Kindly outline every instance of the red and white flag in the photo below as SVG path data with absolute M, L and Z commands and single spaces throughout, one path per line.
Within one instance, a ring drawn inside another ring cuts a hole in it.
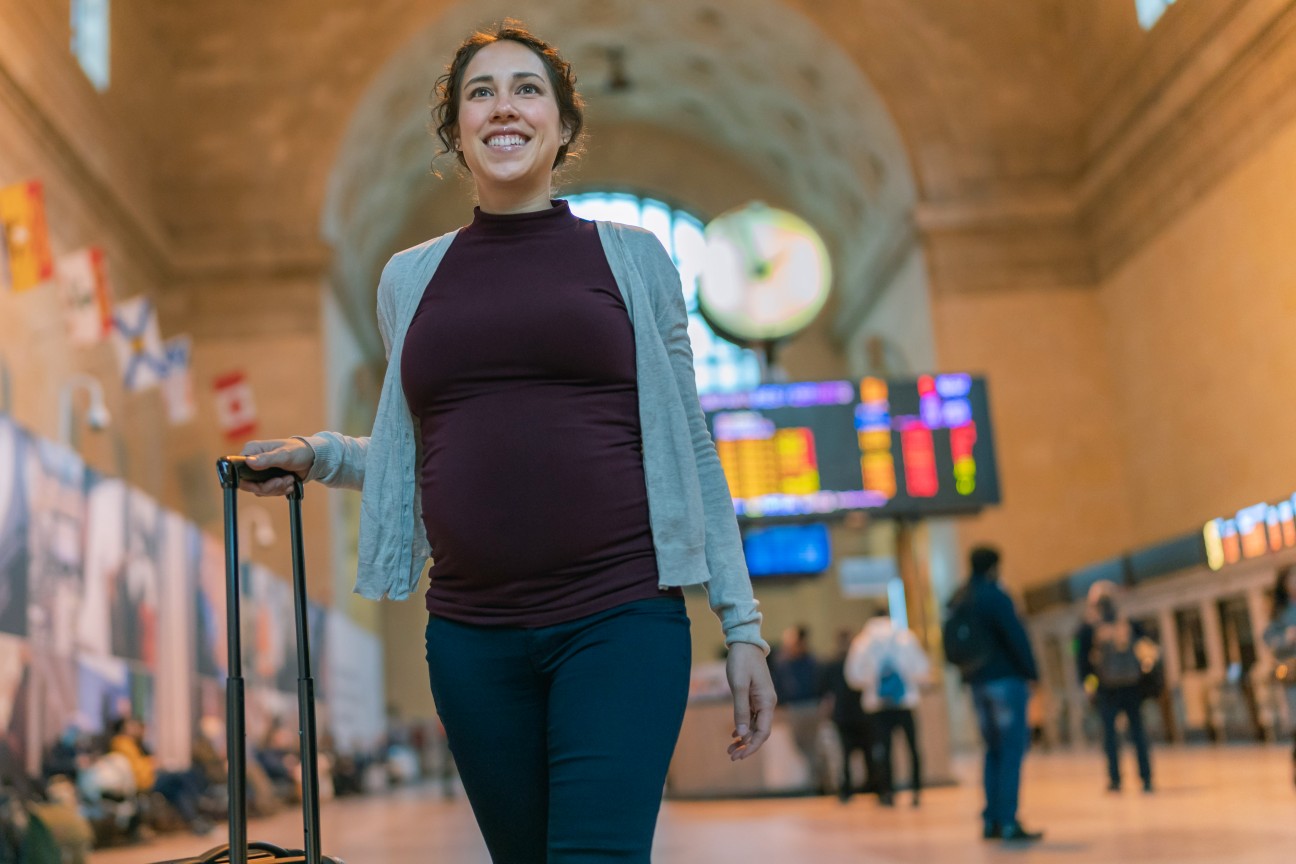
M 82 249 L 57 260 L 56 271 L 66 311 L 66 318 L 70 340 L 77 346 L 91 346 L 100 343 L 113 331 L 112 293 L 107 273 L 106 260 L 102 249 L 93 247 Z
M 230 439 L 247 439 L 256 430 L 257 416 L 252 390 L 244 372 L 234 371 L 217 377 L 214 382 L 218 422 L 225 436 Z

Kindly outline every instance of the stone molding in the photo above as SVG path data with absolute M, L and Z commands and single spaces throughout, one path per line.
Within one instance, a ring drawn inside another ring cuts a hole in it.
M 1028 191 L 992 191 L 979 197 L 919 202 L 913 218 L 928 254 L 935 293 L 1023 288 L 1097 286 L 1296 115 L 1296 0 L 1235 0 L 1222 15 L 1217 4 L 1184 4 L 1178 28 L 1182 41 L 1172 44 L 1150 42 L 1147 55 L 1132 72 L 1133 83 L 1099 104 L 1086 129 L 1097 140 L 1075 180 L 1046 182 Z M 1138 71 L 1144 67 L 1166 70 L 1159 79 Z

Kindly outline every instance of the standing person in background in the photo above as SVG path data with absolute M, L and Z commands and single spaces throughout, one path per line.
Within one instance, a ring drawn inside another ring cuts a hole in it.
M 948 658 L 959 667 L 964 681 L 970 685 L 978 722 L 986 748 L 983 777 L 986 804 L 983 813 L 983 838 L 1017 842 L 1040 841 L 1043 832 L 1026 830 L 1017 819 L 1022 765 L 1029 743 L 1027 708 L 1031 684 L 1038 680 L 1037 666 L 1027 633 L 1010 597 L 999 584 L 1001 555 L 996 548 L 979 545 L 969 555 L 970 578 L 951 600 L 943 633 Z
M 1296 601 L 1296 567 L 1287 567 L 1278 574 L 1272 593 L 1272 614 L 1271 621 L 1264 631 L 1263 639 L 1275 658 L 1275 676 L 1283 687 L 1286 696 L 1288 722 L 1293 731 L 1293 777 L 1296 782 Z
M 1143 685 L 1143 666 L 1138 654 L 1139 644 L 1145 635 L 1121 613 L 1116 602 L 1116 584 L 1105 580 L 1092 585 L 1088 593 L 1085 619 L 1077 634 L 1076 658 L 1078 677 L 1092 697 L 1101 719 L 1108 772 L 1108 792 L 1119 792 L 1121 788 L 1117 720 L 1122 713 L 1126 717 L 1128 733 L 1136 751 L 1140 776 L 1145 793 L 1153 792 L 1153 779 L 1149 744 L 1141 713 L 1146 694 Z
M 795 743 L 808 764 L 810 788 L 821 792 L 826 781 L 822 776 L 818 734 L 820 725 L 819 700 L 820 665 L 809 648 L 809 630 L 804 624 L 798 624 L 784 629 L 779 647 L 773 654 L 772 670 L 774 686 L 783 715 L 790 725 Z
M 903 730 L 910 753 L 913 807 L 919 806 L 921 785 L 921 759 L 917 738 L 914 712 L 920 701 L 920 687 L 930 678 L 930 663 L 914 633 L 907 628 L 896 628 L 885 607 L 880 607 L 852 642 L 845 666 L 845 673 L 848 683 L 862 692 L 871 746 L 871 772 L 875 779 L 880 804 L 894 807 L 892 744 L 896 729 Z
M 847 682 L 845 675 L 845 665 L 853 635 L 850 630 L 844 629 L 837 633 L 837 653 L 833 660 L 824 664 L 820 684 L 821 702 L 834 724 L 841 746 L 842 766 L 838 797 L 844 804 L 856 790 L 873 791 L 875 782 L 872 773 L 867 718 L 862 705 L 862 693 Z M 865 772 L 862 787 L 853 783 L 851 764 L 855 752 L 861 753 Z
M 251 468 L 283 468 L 308 481 L 362 491 L 357 594 L 402 600 L 416 588 L 431 555 L 426 651 L 431 689 L 470 804 L 495 864 L 648 862 L 668 766 L 681 728 L 690 681 L 691 641 L 682 585 L 703 584 L 724 629 L 735 720 L 729 758 L 748 758 L 767 740 L 776 702 L 732 500 L 697 397 L 685 302 L 677 268 L 653 233 L 613 223 L 582 220 L 553 195 L 554 172 L 579 145 L 585 118 L 571 63 L 513 20 L 462 42 L 436 87 L 433 125 L 443 146 L 471 175 L 478 202 L 470 225 L 392 256 L 378 281 L 378 322 L 389 360 L 371 436 L 356 439 L 333 432 L 247 444 Z M 293 484 L 282 478 L 243 485 L 258 495 L 284 495 Z

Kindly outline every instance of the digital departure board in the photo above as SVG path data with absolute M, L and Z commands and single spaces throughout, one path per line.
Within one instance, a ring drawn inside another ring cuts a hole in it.
M 705 394 L 700 399 L 740 518 L 769 520 L 819 516 L 853 510 L 868 510 L 879 516 L 909 517 L 966 514 L 999 502 L 1000 495 L 984 379 L 965 374 L 946 374 L 907 379 L 866 378 L 862 380 L 766 385 L 750 392 Z

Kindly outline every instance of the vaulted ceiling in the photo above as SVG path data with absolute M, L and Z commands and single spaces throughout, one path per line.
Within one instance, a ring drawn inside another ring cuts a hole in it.
M 921 230 L 976 231 L 1009 223 L 1045 233 L 1012 241 L 1061 259 L 1062 281 L 1092 277 L 1083 201 L 1087 171 L 1112 150 L 1111 141 L 1188 47 L 1258 0 L 1201 0 L 1166 32 L 1146 34 L 1137 26 L 1132 0 L 672 0 L 552 0 L 541 5 L 475 0 L 230 0 L 217 4 L 158 4 L 133 12 L 119 29 L 133 59 L 122 71 L 116 104 L 139 137 L 152 181 L 150 195 L 180 283 L 288 273 L 326 273 L 361 308 L 382 260 L 396 247 L 463 219 L 464 190 L 449 162 L 440 181 L 429 170 L 436 147 L 427 130 L 429 93 L 455 45 L 470 29 L 514 13 L 573 58 L 588 102 L 592 138 L 588 158 L 569 181 L 608 183 L 618 172 L 706 215 L 726 201 L 705 179 L 723 176 L 734 205 L 758 196 L 799 209 L 826 234 L 843 276 L 842 292 L 864 291 L 879 258 L 917 224 Z M 610 89 L 609 48 L 622 50 L 630 88 Z M 1157 55 L 1157 39 L 1181 43 Z
M 766 174 L 780 175 L 812 197 L 831 197 L 823 211 L 853 219 L 890 192 L 902 197 L 915 180 L 923 197 L 948 197 L 1006 182 L 1036 184 L 1073 176 L 1080 147 L 1078 98 L 1064 0 L 986 0 L 973 4 L 931 0 L 557 0 L 523 10 L 526 21 L 568 51 L 586 85 L 595 122 L 644 121 L 679 130 L 731 151 Z M 169 60 L 160 80 L 165 111 L 149 106 L 149 149 L 164 220 L 173 238 L 192 253 L 317 241 L 325 194 L 346 142 L 399 159 L 392 173 L 426 168 L 432 150 L 428 136 L 406 137 L 408 129 L 424 129 L 429 90 L 452 48 L 469 29 L 519 8 L 516 3 L 317 0 L 241 1 L 217 4 L 160 4 L 153 33 Z M 609 46 L 624 47 L 633 89 L 619 94 L 599 92 Z M 362 122 L 400 133 L 398 142 L 366 140 Z

